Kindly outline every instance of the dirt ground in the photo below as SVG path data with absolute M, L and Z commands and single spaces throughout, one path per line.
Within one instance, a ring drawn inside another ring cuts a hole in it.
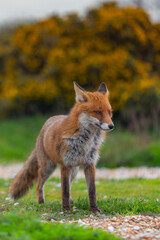
M 109 169 L 104 168 L 98 169 L 96 171 L 96 177 L 97 179 L 101 178 L 105 179 L 121 179 L 136 178 L 140 178 L 153 179 L 160 178 L 160 167 L 149 168 L 147 167 L 139 167 L 133 168 L 119 167 L 121 168 Z M 0 165 L 0 178 L 8 179 L 9 178 L 13 178 L 20 170 L 23 166 L 23 163 L 15 163 L 17 164 L 4 165 Z M 60 171 L 58 167 L 53 174 L 52 176 L 56 177 L 60 177 Z M 80 169 L 78 174 L 77 178 L 83 178 L 84 176 L 83 170 Z

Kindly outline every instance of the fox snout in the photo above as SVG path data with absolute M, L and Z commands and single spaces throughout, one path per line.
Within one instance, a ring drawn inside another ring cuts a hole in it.
M 98 127 L 105 131 L 109 131 L 113 130 L 114 126 L 114 125 L 111 120 L 111 123 L 102 122 L 98 119 L 94 117 L 90 116 L 89 116 L 86 114 L 82 114 L 81 119 L 80 117 L 80 122 L 84 124 L 84 123 L 89 122 L 87 123 L 91 124 L 95 126 L 99 126 Z
M 100 125 L 101 129 L 106 131 L 110 131 L 114 129 L 114 124 L 110 124 L 104 123 Z

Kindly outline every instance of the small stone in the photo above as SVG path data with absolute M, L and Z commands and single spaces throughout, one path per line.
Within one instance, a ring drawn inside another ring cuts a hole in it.
M 138 226 L 136 226 L 132 229 L 136 230 L 140 230 L 140 227 Z
M 125 232 L 127 231 L 127 229 L 123 227 L 119 230 L 121 230 Z
M 81 227 L 82 226 L 86 224 L 80 219 L 79 218 L 78 223 Z
M 100 225 L 95 228 L 104 229 L 104 226 Z
M 61 223 L 65 223 L 66 221 L 67 220 L 63 219 L 59 222 Z
M 112 226 L 108 226 L 108 231 L 110 232 L 114 232 L 114 227 Z
M 55 222 L 55 220 L 53 219 L 51 219 L 51 222 Z
M 43 214 L 41 215 L 43 216 L 47 216 L 49 214 L 45 213 Z
M 17 202 L 13 204 L 15 205 L 13 206 L 16 206 L 20 204 Z
M 152 229 L 148 228 L 147 227 L 146 231 L 152 233 L 154 232 Z
M 77 211 L 77 209 L 74 205 L 73 208 L 73 212 Z
M 59 183 L 57 184 L 56 185 L 57 188 L 61 188 L 61 183 Z
M 8 197 L 4 199 L 7 200 L 7 201 L 12 199 L 9 197 Z

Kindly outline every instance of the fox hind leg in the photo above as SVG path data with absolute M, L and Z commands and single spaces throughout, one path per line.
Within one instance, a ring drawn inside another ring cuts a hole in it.
M 56 166 L 56 165 L 53 161 L 49 160 L 46 163 L 39 167 L 38 172 L 37 190 L 37 197 L 38 203 L 44 203 L 45 199 L 44 194 L 44 185 L 46 181 L 53 172 L 55 170 Z

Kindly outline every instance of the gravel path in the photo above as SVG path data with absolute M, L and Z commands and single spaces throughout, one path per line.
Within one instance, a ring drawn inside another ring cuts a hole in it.
M 142 167 L 130 168 L 122 167 L 120 168 L 111 169 L 107 169 L 101 168 L 102 169 L 97 169 L 96 174 L 96 178 L 116 179 L 120 179 L 137 178 L 142 178 L 153 179 L 160 178 L 160 167 L 149 168 L 147 167 Z M 0 165 L 0 178 L 2 178 L 6 179 L 14 177 L 23 166 L 23 163 L 16 163 L 18 164 L 4 165 Z M 52 176 L 56 177 L 60 177 L 60 170 L 57 168 L 55 172 L 54 172 Z M 84 178 L 84 174 L 82 170 L 80 170 L 78 174 L 77 178 Z
M 111 217 L 105 218 L 99 219 L 101 218 L 97 218 L 93 215 L 90 215 L 90 218 L 84 219 L 79 219 L 79 221 L 68 221 L 70 223 L 76 223 L 81 226 L 91 226 L 95 228 L 99 228 L 123 238 L 123 239 L 130 240 L 145 240 L 143 239 L 150 240 L 159 240 L 160 238 L 160 216 L 154 217 L 141 215 L 125 216 Z M 67 221 L 66 221 L 61 220 L 60 223 L 67 223 Z

